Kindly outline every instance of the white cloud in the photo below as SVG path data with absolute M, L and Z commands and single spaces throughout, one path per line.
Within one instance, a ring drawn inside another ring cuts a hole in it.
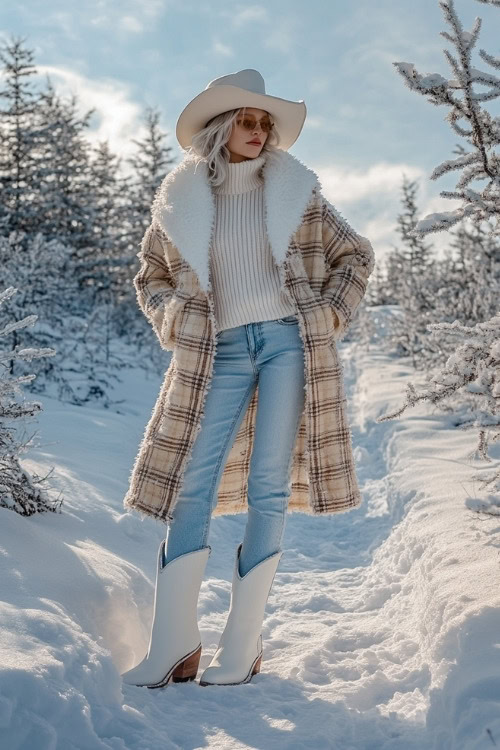
M 74 19 L 70 13 L 66 12 L 55 12 L 50 14 L 51 22 L 62 31 L 66 38 L 74 41 L 78 41 L 78 30 L 75 26 Z
M 170 3 L 170 0 L 128 0 L 119 4 L 112 0 L 98 0 L 97 6 L 102 9 L 110 15 L 115 15 L 124 11 L 132 12 L 132 14 L 138 13 L 142 16 L 147 16 L 151 18 L 158 16 Z
M 323 194 L 330 200 L 329 196 L 340 198 L 343 204 L 350 203 L 374 195 L 399 193 L 403 178 L 403 172 L 410 179 L 418 179 L 425 176 L 424 169 L 413 165 L 386 163 L 382 162 L 371 166 L 366 170 L 362 171 L 336 165 L 332 165 L 313 167 L 317 173 L 323 186 Z
M 320 76 L 315 73 L 309 83 L 309 91 L 312 93 L 323 93 L 329 89 L 331 84 L 331 76 Z
M 303 35 L 303 30 L 300 17 L 288 11 L 285 15 L 281 15 L 276 23 L 276 20 L 268 26 L 269 32 L 261 38 L 263 45 L 267 48 L 278 53 L 289 55 L 290 59 L 286 63 L 286 68 L 295 58 L 295 54 L 298 47 L 298 41 L 297 37 Z
M 292 51 L 295 44 L 295 38 L 288 18 L 274 28 L 274 30 L 263 39 L 264 45 L 268 48 L 284 54 L 290 54 Z
M 149 21 L 158 17 L 167 6 L 171 0 L 126 0 L 118 4 L 109 0 L 94 0 L 93 9 L 85 6 L 85 12 L 81 15 L 80 20 L 86 23 L 103 28 L 113 28 L 117 26 L 126 31 L 137 33 L 144 31 L 144 25 L 139 18 L 145 18 Z
M 109 24 L 109 20 L 107 16 L 100 14 L 102 15 L 93 16 L 90 20 L 90 24 L 93 26 L 101 27 L 105 27 Z
M 131 0 L 133 6 L 139 11 L 151 17 L 157 16 L 166 9 L 166 7 L 174 4 L 169 0 Z M 112 4 L 115 4 L 113 0 Z
M 268 21 L 268 12 L 266 8 L 262 6 L 254 5 L 231 13 L 231 19 L 234 26 L 238 27 L 254 22 Z M 229 14 L 225 13 L 223 15 L 227 16 Z
M 143 31 L 143 26 L 138 19 L 133 16 L 124 16 L 120 21 L 120 27 L 127 31 L 135 33 L 139 33 Z
M 320 115 L 310 115 L 308 114 L 303 127 L 304 130 L 310 129 L 317 130 L 322 130 L 326 128 L 326 122 L 324 117 Z
M 108 140 L 111 150 L 118 155 L 128 157 L 136 149 L 131 139 L 141 139 L 146 132 L 142 121 L 143 113 L 139 105 L 132 101 L 128 87 L 121 82 L 109 78 L 96 80 L 87 78 L 67 68 L 40 65 L 36 67 L 41 75 L 49 74 L 57 92 L 65 98 L 74 93 L 77 98 L 80 115 L 91 109 L 95 109 L 94 119 L 98 122 L 86 132 L 86 137 L 92 142 Z
M 221 55 L 225 57 L 232 57 L 234 53 L 233 52 L 232 48 L 220 42 L 214 42 L 212 46 L 214 53 Z

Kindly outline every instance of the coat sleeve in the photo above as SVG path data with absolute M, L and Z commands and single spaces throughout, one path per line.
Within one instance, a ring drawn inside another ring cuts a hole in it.
M 162 327 L 166 306 L 175 293 L 176 285 L 165 257 L 163 241 L 159 231 L 153 221 L 146 231 L 141 243 L 141 249 L 137 254 L 141 262 L 140 268 L 133 281 L 139 306 L 151 324 L 158 338 L 162 343 Z
M 375 258 L 373 249 L 369 240 L 357 234 L 335 208 L 322 195 L 322 240 L 327 274 L 321 293 L 323 299 L 328 302 L 338 319 L 335 338 L 338 339 L 344 336 L 365 293 L 368 279 L 374 268 Z

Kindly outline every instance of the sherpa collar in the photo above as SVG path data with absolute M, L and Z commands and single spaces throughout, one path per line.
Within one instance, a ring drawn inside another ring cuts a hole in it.
M 215 220 L 215 199 L 208 178 L 207 162 L 194 154 L 188 154 L 163 180 L 153 202 L 152 217 L 164 230 L 171 241 L 197 274 L 200 286 L 206 293 L 209 283 L 209 253 Z M 299 227 L 313 188 L 322 189 L 317 174 L 287 151 L 276 149 L 267 154 L 262 173 L 264 178 L 264 213 L 267 234 L 274 259 L 279 266 L 284 261 L 291 237 Z

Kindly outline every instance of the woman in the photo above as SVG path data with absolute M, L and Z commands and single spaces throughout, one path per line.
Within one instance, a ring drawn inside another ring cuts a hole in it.
M 196 677 L 202 648 L 196 614 L 198 596 L 211 547 L 207 544 L 211 516 L 248 510 L 244 539 L 236 549 L 229 614 L 215 654 L 201 676 L 200 685 L 245 683 L 259 671 L 263 652 L 261 631 L 266 603 L 281 555 L 287 510 L 319 514 L 346 511 L 361 504 L 346 413 L 341 365 L 335 343 L 344 335 L 361 300 L 375 261 L 370 241 L 359 236 L 322 195 L 317 175 L 286 151 L 299 136 L 306 114 L 305 104 L 266 95 L 263 77 L 254 69 L 246 69 L 211 81 L 181 112 L 175 134 L 188 155 L 162 182 L 153 204 L 152 221 L 140 248 L 141 268 L 134 280 L 138 301 L 164 348 L 174 353 L 137 456 L 124 504 L 169 525 L 158 552 L 153 618 L 149 648 L 141 663 L 123 674 L 125 683 L 153 688 Z

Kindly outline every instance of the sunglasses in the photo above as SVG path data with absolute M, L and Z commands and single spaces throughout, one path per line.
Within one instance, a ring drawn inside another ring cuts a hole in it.
M 255 129 L 257 122 L 256 118 L 253 116 L 246 116 L 239 119 L 238 118 L 236 122 L 243 127 L 246 131 L 251 131 Z M 274 124 L 269 117 L 264 117 L 260 120 L 260 124 L 263 132 L 268 133 L 270 132 Z

